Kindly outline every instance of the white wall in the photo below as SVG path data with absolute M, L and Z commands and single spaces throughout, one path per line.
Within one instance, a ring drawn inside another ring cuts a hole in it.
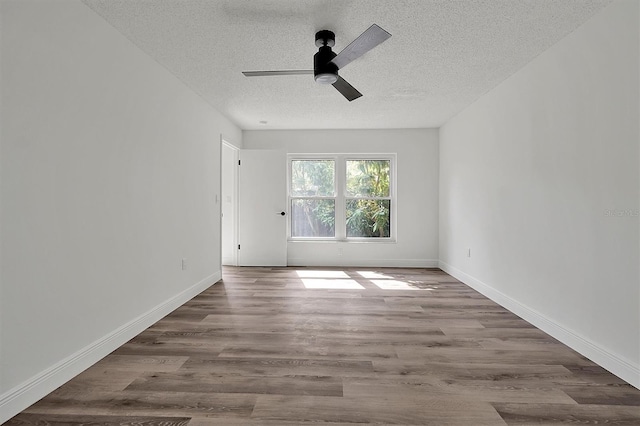
M 0 388 L 0 423 L 94 362 L 220 277 L 220 239 L 219 204 L 214 200 L 220 189 L 220 133 L 232 141 L 241 141 L 241 131 L 79 1 L 70 0 L 48 1 L 1 1 L 2 55 L 1 211 Z M 188 258 L 186 271 L 181 270 L 181 258 Z
M 397 243 L 378 242 L 373 243 L 319 242 L 288 242 L 288 265 L 333 266 L 437 266 L 438 252 L 438 135 L 437 129 L 400 129 L 396 130 L 331 130 L 243 131 L 244 149 L 273 149 L 293 153 L 397 153 Z M 344 251 L 342 256 L 338 255 L 340 247 Z
M 440 132 L 440 266 L 635 385 L 640 386 L 639 204 L 639 91 L 638 1 L 621 1 L 613 4 L 444 125 Z M 471 257 L 465 257 L 468 247 L 473 251 Z

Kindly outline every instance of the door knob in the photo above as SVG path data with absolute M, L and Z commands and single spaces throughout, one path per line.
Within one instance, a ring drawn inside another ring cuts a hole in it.
M 285 216 L 287 214 L 283 211 L 279 213 L 281 216 Z

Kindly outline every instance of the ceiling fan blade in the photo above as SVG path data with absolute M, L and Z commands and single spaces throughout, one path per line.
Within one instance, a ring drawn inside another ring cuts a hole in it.
M 392 35 L 377 25 L 375 23 L 353 41 L 334 58 L 330 62 L 334 63 L 339 69 L 341 69 L 354 60 L 365 54 L 367 52 L 377 46 L 392 36 Z
M 341 77 L 339 75 L 337 81 L 333 85 L 348 101 L 352 101 L 362 96 L 362 94 L 345 80 Z
M 305 75 L 314 74 L 314 70 L 278 70 L 276 71 L 243 71 L 242 73 L 247 77 L 273 76 L 294 75 Z

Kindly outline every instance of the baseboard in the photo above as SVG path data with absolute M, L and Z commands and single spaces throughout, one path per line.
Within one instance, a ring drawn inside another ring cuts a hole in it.
M 315 258 L 287 258 L 287 266 L 308 266 L 329 267 L 333 266 L 340 267 L 393 267 L 416 268 L 435 268 L 439 267 L 438 260 L 430 259 L 354 259 L 347 256 L 343 258 L 333 258 L 329 259 Z
M 440 260 L 439 267 L 444 271 L 525 320 L 553 337 L 640 390 L 640 366 L 619 357 L 594 342 L 559 324 L 533 309 L 521 303 L 466 273 Z
M 0 395 L 0 424 L 8 420 L 94 364 L 162 318 L 221 279 L 222 273 L 218 271 L 166 301 L 149 310 L 133 320 L 106 335 L 21 384 Z

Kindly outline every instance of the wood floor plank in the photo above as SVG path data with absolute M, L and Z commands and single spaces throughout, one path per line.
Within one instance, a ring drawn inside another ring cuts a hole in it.
M 494 406 L 503 419 L 511 426 L 540 425 L 546 426 L 575 424 L 586 425 L 597 425 L 638 426 L 640 417 L 640 407 L 600 405 L 534 404 L 520 404 L 496 403 Z
M 272 420 L 244 418 L 238 419 L 224 419 L 224 423 L 215 418 L 205 418 L 195 417 L 189 422 L 188 426 L 306 426 L 359 426 L 353 423 L 333 422 L 321 422 L 321 423 L 313 421 L 307 422 L 306 421 Z
M 112 368 L 104 368 L 93 367 L 78 375 L 78 376 L 57 390 L 74 391 L 86 391 L 88 388 L 96 391 L 122 391 L 138 377 L 139 373 L 128 370 L 119 370 Z
M 545 384 L 552 380 L 560 380 L 571 376 L 571 372 L 561 365 L 529 364 L 531 365 L 490 363 L 486 364 L 462 362 L 455 359 L 437 362 L 430 360 L 416 361 L 392 360 L 373 360 L 372 363 L 377 377 L 383 377 L 387 375 L 397 375 L 411 377 L 435 377 L 440 379 L 475 380 L 487 380 L 497 382 L 515 379 L 520 380 L 528 380 L 533 383 L 541 381 Z
M 213 374 L 189 371 L 177 373 L 157 373 L 145 375 L 137 379 L 124 390 L 129 391 L 162 392 L 169 390 L 173 392 L 224 393 L 264 394 L 290 395 L 342 396 L 343 392 L 342 379 L 338 377 L 301 375 L 273 376 L 250 375 L 244 376 L 217 375 Z
M 444 398 L 448 397 L 478 402 L 499 402 L 545 404 L 550 403 L 577 404 L 572 398 L 561 390 L 548 387 L 538 388 L 532 388 L 530 383 L 525 381 L 504 383 L 500 382 L 473 380 L 436 380 L 430 379 L 428 383 L 403 376 L 396 376 L 382 379 L 362 378 L 344 378 L 344 397 L 364 397 L 374 400 L 384 398 L 390 395 L 402 395 L 402 399 L 413 400 L 417 403 L 425 399 Z
M 584 365 L 563 364 L 563 366 L 571 372 L 571 383 L 592 384 L 611 384 L 628 385 L 625 381 L 612 374 L 600 366 L 594 364 Z
M 486 328 L 475 330 L 471 330 L 459 327 L 454 327 L 446 326 L 439 329 L 446 335 L 451 337 L 486 338 L 515 339 L 540 339 L 551 342 L 555 342 L 556 341 L 537 328 L 496 328 Z
M 129 416 L 156 416 L 171 417 L 175 416 L 186 417 L 200 416 L 219 417 L 249 417 L 256 402 L 256 394 L 234 394 L 213 393 L 177 392 L 166 390 L 159 392 L 129 391 L 117 392 L 92 392 L 88 390 L 84 392 L 55 392 L 27 409 L 26 413 L 37 414 L 68 414 L 89 416 L 94 415 L 108 415 L 119 416 L 125 414 Z
M 397 357 L 395 348 L 389 344 L 363 344 L 359 345 L 339 344 L 337 343 L 332 345 L 313 344 L 303 345 L 292 345 L 285 347 L 266 345 L 242 344 L 244 345 L 230 345 L 221 352 L 219 356 L 222 358 L 237 357 L 245 358 L 246 357 L 267 358 L 271 357 L 280 358 L 290 355 L 290 356 L 313 359 L 349 359 L 353 360 L 382 358 L 385 359 Z
M 192 425 L 190 417 L 148 417 L 126 416 L 94 416 L 72 415 L 48 415 L 45 420 L 42 415 L 25 413 L 4 424 L 7 426 L 117 426 L 183 426 Z
M 253 376 L 257 375 L 268 376 L 303 375 L 341 377 L 368 376 L 374 373 L 373 364 L 370 360 L 362 361 L 338 359 L 264 358 L 203 358 L 193 357 L 183 365 L 182 371 L 206 372 L 210 374 L 220 374 L 247 376 Z
M 254 426 L 387 424 L 447 426 L 589 424 L 640 425 L 640 391 L 438 269 L 388 268 L 259 268 L 225 267 L 222 280 L 114 351 L 106 358 L 10 420 L 9 425 L 123 425 Z M 349 279 L 361 286 L 357 289 L 307 289 L 303 280 L 315 277 L 331 288 L 331 279 Z
M 277 297 L 282 298 L 319 299 L 345 299 L 358 298 L 362 297 L 362 294 L 352 293 L 347 293 L 345 289 L 340 292 L 332 292 L 324 290 L 308 290 L 304 289 L 296 290 L 288 290 L 266 291 L 261 289 L 257 291 L 253 291 L 250 293 L 252 297 L 265 297 L 272 298 Z
M 475 363 L 485 363 L 498 362 L 501 364 L 551 364 L 559 362 L 576 363 L 587 363 L 589 362 L 568 351 L 555 352 L 550 350 L 540 350 L 536 348 L 528 350 L 501 350 L 478 348 L 468 348 L 464 351 L 457 350 L 456 348 L 426 347 L 396 347 L 399 358 L 405 360 L 428 360 L 446 362 L 446 360 L 455 359 L 460 362 Z
M 576 401 L 581 404 L 621 405 L 636 406 L 640 407 L 640 397 L 636 389 L 627 384 L 603 385 L 589 383 L 587 384 L 575 384 L 565 385 L 560 387 L 563 391 Z
M 120 355 L 112 354 L 94 365 L 95 369 L 116 370 L 126 370 L 138 372 L 147 371 L 161 372 L 176 371 L 190 358 L 187 356 L 155 356 L 133 355 Z
M 169 340 L 159 342 L 129 342 L 116 350 L 113 354 L 119 356 L 133 355 L 148 356 L 150 357 L 156 355 L 164 357 L 179 357 L 186 354 L 197 355 L 210 356 L 214 354 L 218 354 L 224 349 L 224 345 L 213 341 L 204 343 L 200 342 L 173 342 Z
M 401 395 L 390 395 L 376 399 L 352 397 L 336 398 L 332 397 L 284 396 L 265 395 L 259 397 L 251 417 L 255 419 L 276 420 L 298 420 L 302 421 L 389 424 L 416 425 L 458 425 L 465 424 L 479 426 L 486 425 L 491 426 L 506 424 L 490 404 L 473 402 L 452 398 L 425 398 L 418 401 L 406 399 Z

